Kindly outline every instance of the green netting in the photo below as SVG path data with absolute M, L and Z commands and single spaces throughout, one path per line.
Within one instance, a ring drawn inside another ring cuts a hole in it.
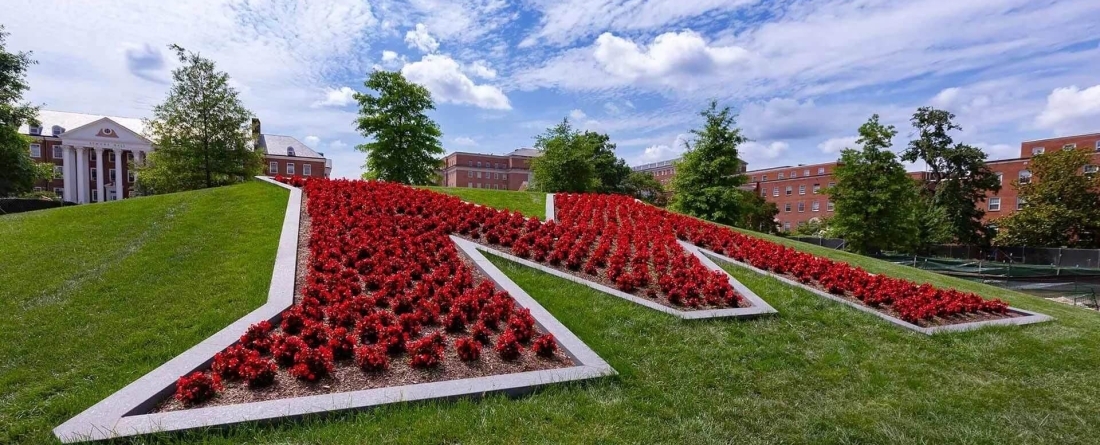
M 950 275 L 979 277 L 986 278 L 1062 278 L 1085 277 L 1100 277 L 1100 269 L 1096 268 L 1076 267 L 1063 267 L 1047 265 L 1018 264 L 995 261 L 972 260 L 900 255 L 878 255 L 877 258 L 900 264 Z

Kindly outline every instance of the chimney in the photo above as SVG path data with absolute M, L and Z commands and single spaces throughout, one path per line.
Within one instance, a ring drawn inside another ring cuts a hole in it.
M 260 149 L 261 123 L 259 119 L 254 116 L 251 120 L 251 128 L 252 138 L 254 149 Z

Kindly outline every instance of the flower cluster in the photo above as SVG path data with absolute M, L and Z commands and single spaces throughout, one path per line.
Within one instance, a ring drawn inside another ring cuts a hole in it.
M 873 308 L 897 314 L 902 319 L 917 324 L 967 314 L 985 314 L 1002 315 L 1007 313 L 1008 306 L 1001 300 L 986 300 L 975 294 L 935 288 L 927 284 L 919 285 L 910 281 L 872 274 L 847 264 L 822 258 L 774 243 L 742 234 L 728 228 L 680 215 L 667 213 L 667 217 L 679 238 L 758 268 L 787 276 L 802 283 L 817 287 L 830 293 L 853 298 Z
M 175 398 L 186 405 L 193 405 L 201 403 L 212 398 L 221 387 L 221 383 L 220 379 L 216 373 L 195 372 L 189 375 L 182 376 L 177 380 Z

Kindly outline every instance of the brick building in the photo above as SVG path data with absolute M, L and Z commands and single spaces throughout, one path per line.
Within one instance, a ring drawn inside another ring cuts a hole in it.
M 836 184 L 833 174 L 838 162 L 778 167 L 745 172 L 749 180 L 746 187 L 758 193 L 768 201 L 776 203 L 779 211 L 776 220 L 783 230 L 789 231 L 814 218 L 827 218 L 833 215 L 834 207 L 822 190 Z M 1100 167 L 1100 133 L 1088 134 L 1021 142 L 1020 157 L 987 161 L 989 168 L 1001 177 L 1002 189 L 997 193 L 988 193 L 983 206 L 986 211 L 984 221 L 989 222 L 1009 215 L 1026 205 L 1018 196 L 1015 181 L 1027 182 L 1032 178 L 1027 166 L 1033 156 L 1065 149 L 1083 149 L 1092 151 L 1093 161 L 1083 172 L 1096 172 Z M 652 173 L 663 184 L 667 184 L 675 175 L 675 160 L 635 166 L 634 171 L 644 171 Z M 911 172 L 910 176 L 918 179 L 924 176 L 925 172 Z
M 540 151 L 530 148 L 521 148 L 504 155 L 499 155 L 459 152 L 452 153 L 444 158 L 444 166 L 440 173 L 440 186 L 457 187 L 480 188 L 502 190 L 524 190 L 529 187 L 532 179 L 531 168 L 531 159 L 541 155 Z
M 54 164 L 56 179 L 49 181 L 37 181 L 34 191 L 52 191 L 60 198 L 70 202 L 83 203 L 118 200 L 135 196 L 136 173 L 131 167 L 144 163 L 149 153 L 156 150 L 151 141 L 144 136 L 144 125 L 140 119 L 45 110 L 40 110 L 38 115 L 39 125 L 24 124 L 17 131 L 33 139 L 28 148 L 33 162 Z M 292 137 L 259 134 L 259 120 L 253 119 L 253 138 L 265 152 L 265 164 L 270 174 L 296 172 L 300 175 L 327 176 L 331 169 L 331 162 Z

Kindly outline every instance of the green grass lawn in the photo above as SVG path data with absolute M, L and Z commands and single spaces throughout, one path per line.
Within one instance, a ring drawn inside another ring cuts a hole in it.
M 517 400 L 495 395 L 482 400 L 399 404 L 368 411 L 300 421 L 146 437 L 136 443 L 312 443 L 355 444 L 367 442 L 422 443 L 973 443 L 1095 443 L 1100 434 L 1100 387 L 1092 383 L 1100 362 L 1100 315 L 1000 289 L 840 252 L 807 248 L 815 253 L 847 260 L 877 272 L 971 290 L 1058 317 L 1057 322 L 1021 327 L 1005 327 L 930 337 L 908 331 L 866 314 L 731 265 L 726 269 L 780 311 L 778 315 L 754 320 L 684 321 L 498 258 L 490 258 L 618 371 L 618 377 L 550 387 Z M 190 292 L 168 284 L 185 279 L 165 275 L 155 282 L 136 272 L 98 281 L 117 298 L 119 288 L 134 289 L 142 279 L 142 296 L 118 305 L 101 290 L 83 297 L 83 305 L 131 315 L 113 324 L 114 336 L 87 326 L 105 322 L 101 314 L 42 312 L 32 320 L 16 316 L 17 335 L 4 323 L 0 345 L 3 441 L 49 442 L 49 429 L 228 323 L 261 300 L 267 277 L 257 280 L 255 295 L 232 310 L 219 310 L 214 302 L 196 302 L 167 316 L 135 306 L 176 302 L 164 294 Z M 68 305 L 39 297 L 50 286 L 34 281 L 31 290 L 3 288 L 7 313 Z M 223 201 L 257 199 L 255 186 L 228 189 L 212 203 L 206 218 L 228 218 Z M 22 250 L 79 250 L 48 235 L 35 235 L 37 242 Z M 43 359 L 23 351 L 59 347 L 40 336 L 61 330 L 67 343 Z M 271 242 L 258 275 L 269 273 L 277 230 L 271 228 Z M 218 300 L 250 292 L 239 284 L 234 295 L 223 292 L 227 282 L 216 291 Z M 210 274 L 209 267 L 179 263 L 193 274 Z M 190 335 L 159 327 L 172 323 L 190 328 Z M 51 213 L 94 208 L 87 206 L 48 211 L 32 217 L 47 218 Z M 285 205 L 285 192 L 280 192 L 267 206 Z M 40 276 L 19 261 L 20 276 Z M 2 225 L 8 221 L 0 218 L 0 236 L 16 231 Z M 191 292 L 193 300 L 214 291 Z M 19 219 L 15 226 L 39 226 Z M 200 196 L 190 204 L 198 212 Z M 11 271 L 0 277 L 10 283 Z M 220 254 L 206 260 L 223 261 Z M 39 269 L 54 267 L 43 261 Z
M 265 183 L 255 182 L 231 187 L 0 216 L 0 334 L 0 443 L 52 443 L 52 428 L 206 338 L 265 301 L 288 195 L 286 190 Z
M 518 211 L 526 215 L 545 219 L 545 204 L 546 194 L 539 192 L 527 192 L 455 187 L 424 187 L 430 190 L 456 196 L 466 201 L 476 203 L 495 208 Z

